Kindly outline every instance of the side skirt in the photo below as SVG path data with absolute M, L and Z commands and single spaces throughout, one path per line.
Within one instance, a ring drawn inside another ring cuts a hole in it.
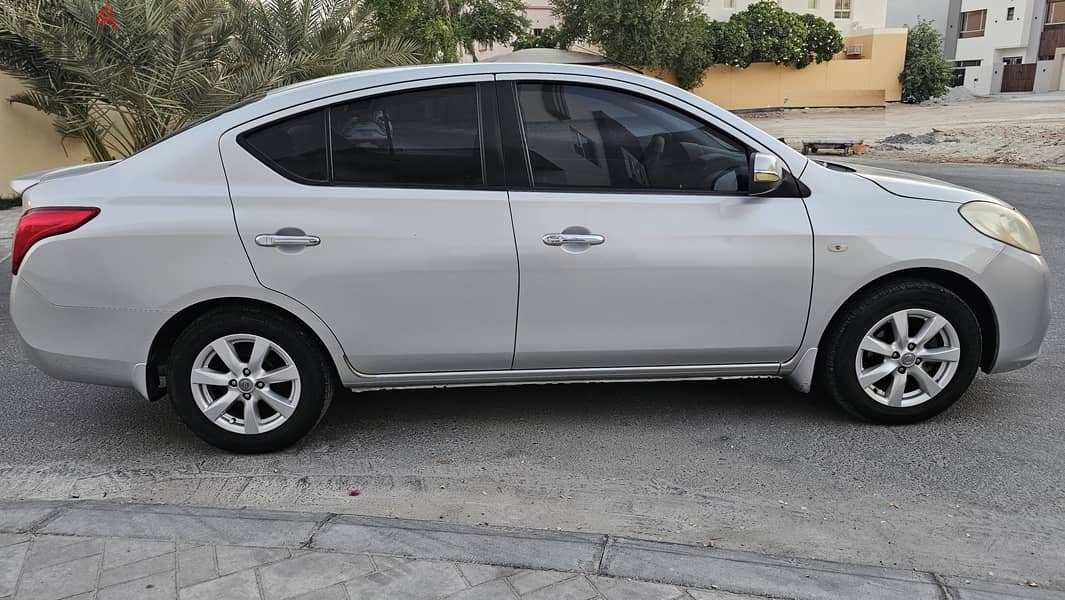
M 345 386 L 354 390 L 368 390 L 397 388 L 438 387 L 574 382 L 622 382 L 689 380 L 702 380 L 761 377 L 776 377 L 780 375 L 780 363 L 635 367 L 589 368 L 442 372 L 387 374 L 368 374 L 357 371 L 344 357 L 355 377 L 343 382 Z

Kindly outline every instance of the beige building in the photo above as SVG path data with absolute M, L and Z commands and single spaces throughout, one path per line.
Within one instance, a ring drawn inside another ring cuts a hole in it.
M 65 140 L 54 130 L 51 117 L 24 105 L 10 103 L 6 100 L 23 89 L 18 81 L 4 74 L 0 74 L 0 197 L 14 193 L 7 183 L 16 176 L 33 171 L 71 165 L 89 160 L 83 144 L 76 140 Z

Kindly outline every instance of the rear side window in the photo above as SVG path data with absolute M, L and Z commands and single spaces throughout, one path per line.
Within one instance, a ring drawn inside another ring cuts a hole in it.
M 748 149 L 722 132 L 669 107 L 640 96 L 591 86 L 547 83 L 522 83 L 517 87 L 534 186 L 548 188 L 602 188 L 606 190 L 689 190 L 728 193 L 746 192 L 748 172 Z
M 324 182 L 328 181 L 327 160 L 327 146 L 324 109 L 287 118 L 246 134 L 240 139 L 243 146 L 264 162 L 282 174 L 294 179 L 312 182 Z
M 330 130 L 333 166 L 333 181 L 338 184 L 360 185 L 449 186 L 477 186 L 483 183 L 479 113 L 476 89 L 472 84 L 452 87 L 428 89 L 381 96 L 334 106 L 330 110 Z

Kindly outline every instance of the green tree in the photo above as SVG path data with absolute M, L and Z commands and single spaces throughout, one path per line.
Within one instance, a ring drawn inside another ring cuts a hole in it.
M 0 7 L 0 70 L 17 77 L 28 89 L 11 99 L 50 114 L 59 133 L 83 139 L 95 161 L 126 156 L 208 114 L 264 90 L 311 77 L 362 68 L 414 62 L 413 45 L 382 38 L 368 28 L 358 0 L 196 0 L 113 0 L 114 25 L 96 22 L 100 3 L 94 0 L 12 0 Z
M 908 103 L 917 103 L 943 95 L 948 91 L 952 78 L 952 68 L 943 56 L 941 35 L 927 20 L 919 19 L 917 25 L 909 30 L 904 68 L 898 79 L 902 84 L 902 100 Z
M 813 62 L 820 63 L 832 60 L 833 57 L 844 49 L 844 42 L 841 34 L 834 24 L 816 15 L 807 13 L 799 16 L 806 29 L 805 48 L 806 52 L 797 64 L 800 69 Z
M 709 34 L 714 50 L 713 54 L 715 60 L 714 64 L 719 64 L 742 68 L 749 66 L 751 61 L 752 42 L 743 23 L 739 20 L 731 19 L 727 21 L 715 21 L 710 24 Z
M 464 48 L 476 61 L 475 44 L 509 43 L 524 32 L 529 24 L 524 15 L 524 3 L 520 0 L 366 0 L 374 12 L 376 28 L 384 35 L 394 37 L 408 37 L 416 41 L 422 60 L 429 62 L 456 62 L 459 58 L 459 50 Z
M 565 46 L 561 38 L 561 33 L 559 29 L 552 25 L 542 30 L 540 34 L 536 35 L 530 32 L 526 32 L 518 36 L 512 43 L 512 47 L 515 51 L 524 49 L 535 48 L 564 48 Z
M 733 15 L 732 19 L 742 24 L 747 33 L 751 43 L 750 62 L 771 62 L 779 64 L 796 65 L 803 61 L 808 53 L 806 49 L 806 27 L 799 15 L 784 10 L 778 3 L 771 0 L 762 0 Z
M 553 0 L 553 11 L 561 20 L 561 38 L 565 44 L 582 41 L 599 47 L 607 57 L 622 63 L 657 69 L 672 69 L 685 46 L 691 39 L 691 33 L 699 26 L 692 21 L 704 19 L 698 0 Z

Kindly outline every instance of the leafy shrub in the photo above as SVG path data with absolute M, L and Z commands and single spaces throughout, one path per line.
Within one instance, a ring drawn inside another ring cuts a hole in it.
M 904 68 L 899 77 L 902 87 L 902 100 L 908 103 L 917 103 L 941 96 L 948 91 L 952 78 L 952 67 L 943 56 L 942 47 L 942 36 L 927 20 L 919 19 L 918 24 L 909 30 Z
M 561 18 L 560 45 L 583 40 L 599 46 L 609 58 L 625 63 L 658 69 L 671 69 L 676 76 L 679 86 L 690 89 L 700 84 L 707 69 L 716 64 L 745 68 L 753 62 L 769 62 L 803 68 L 814 62 L 820 63 L 829 60 L 843 49 L 843 39 L 833 23 L 814 15 L 800 15 L 788 12 L 773 0 L 762 0 L 734 14 L 730 20 L 722 22 L 709 21 L 704 15 L 697 0 L 553 0 L 555 15 Z

